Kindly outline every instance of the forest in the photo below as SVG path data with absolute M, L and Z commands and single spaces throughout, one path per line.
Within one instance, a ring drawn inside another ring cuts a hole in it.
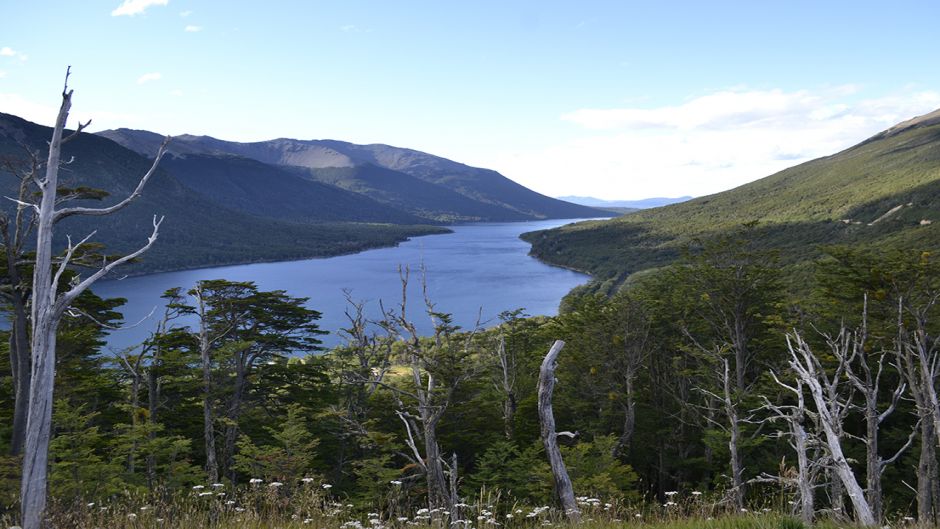
M 380 301 L 382 318 L 368 319 L 364 301 L 349 297 L 344 329 L 320 329 L 315 301 L 220 278 L 167 290 L 155 329 L 144 342 L 118 352 L 105 347 L 105 332 L 122 324 L 121 299 L 100 299 L 91 288 L 96 280 L 145 253 L 158 239 L 163 218 L 153 217 L 149 237 L 136 250 L 115 256 L 86 238 L 53 245 L 56 221 L 75 216 L 101 217 L 118 212 L 139 195 L 165 153 L 167 138 L 132 193 L 108 207 L 75 206 L 71 201 L 102 198 L 96 189 L 60 187 L 61 147 L 88 124 L 65 133 L 72 92 L 66 87 L 45 163 L 37 156 L 20 178 L 16 212 L 0 217 L 4 316 L 9 325 L 0 342 L 0 520 L 25 527 L 301 527 L 355 528 L 540 526 L 570 523 L 670 527 L 761 527 L 937 525 L 940 511 L 940 407 L 938 403 L 940 263 L 928 249 L 868 244 L 817 246 L 814 259 L 795 261 L 764 245 L 756 221 L 686 243 L 675 262 L 629 275 L 610 296 L 581 288 L 564 299 L 556 317 L 529 317 L 524 307 L 503 313 L 494 327 L 459 328 L 452 315 L 429 298 L 407 299 L 408 283 L 427 280 L 420 271 L 400 270 L 401 299 Z M 318 339 L 326 332 L 341 332 L 346 344 L 325 352 Z M 414 322 L 430 318 L 434 332 L 421 336 Z M 181 325 L 184 314 L 197 323 Z
M 338 502 L 347 522 L 373 513 L 389 524 L 463 516 L 460 505 L 496 505 L 481 520 L 522 523 L 543 519 L 556 502 L 536 409 L 539 366 L 555 339 L 566 342 L 557 362 L 554 407 L 563 457 L 583 511 L 617 512 L 616 517 L 665 516 L 673 507 L 714 515 L 768 510 L 804 521 L 831 520 L 871 525 L 912 520 L 935 525 L 940 502 L 938 494 L 937 313 L 940 296 L 940 266 L 929 252 L 829 247 L 810 269 L 796 273 L 779 265 L 775 253 L 755 247 L 753 226 L 744 226 L 732 236 L 690 245 L 675 264 L 640 275 L 611 297 L 589 294 L 568 296 L 558 317 L 527 318 L 524 308 L 503 314 L 495 328 L 458 329 L 432 299 L 385 300 L 382 321 L 367 321 L 361 302 L 350 298 L 344 347 L 319 351 L 317 314 L 304 298 L 219 279 L 167 291 L 167 307 L 149 340 L 119 353 L 103 350 L 105 328 L 120 323 L 120 300 L 103 300 L 86 291 L 58 330 L 53 431 L 50 452 L 50 516 L 64 526 L 77 517 L 166 517 L 181 512 L 217 519 L 255 508 L 286 521 L 324 516 Z M 1 411 L 4 430 L 3 510 L 14 516 L 19 486 L 13 366 L 4 350 Z M 429 317 L 436 323 L 433 336 L 418 336 L 412 321 Z M 174 323 L 182 313 L 197 314 L 198 324 L 189 328 Z M 15 347 L 15 333 L 4 332 L 3 348 Z M 404 269 L 402 283 L 422 279 Z M 149 504 L 171 512 L 139 512 Z M 179 507 L 200 499 L 202 507 Z M 296 494 L 310 501 L 286 501 Z

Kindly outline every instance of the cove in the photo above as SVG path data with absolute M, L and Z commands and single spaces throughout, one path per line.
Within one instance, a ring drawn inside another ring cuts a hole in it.
M 577 221 L 569 219 L 522 222 L 452 225 L 453 233 L 417 237 L 393 247 L 369 250 L 357 254 L 306 260 L 240 265 L 162 273 L 100 282 L 92 288 L 97 295 L 107 298 L 126 298 L 128 302 L 117 310 L 124 314 L 126 325 L 143 322 L 131 328 L 112 331 L 107 340 L 107 348 L 118 350 L 139 344 L 151 334 L 163 312 L 161 294 L 169 288 L 180 287 L 186 292 L 199 280 L 218 279 L 255 282 L 261 290 L 284 290 L 291 296 L 309 298 L 307 306 L 322 313 L 320 328 L 330 333 L 321 338 L 326 348 L 344 343 L 339 330 L 347 325 L 345 290 L 356 302 L 364 302 L 367 316 L 377 320 L 381 315 L 379 300 L 388 308 L 397 308 L 401 300 L 399 267 L 411 269 L 408 293 L 408 315 L 422 333 L 429 333 L 432 327 L 426 312 L 421 286 L 423 267 L 429 296 L 437 311 L 453 314 L 455 324 L 471 330 L 478 320 L 483 328 L 497 323 L 501 311 L 523 308 L 528 315 L 555 315 L 562 296 L 590 279 L 587 275 L 545 264 L 528 255 L 529 244 L 518 238 L 524 232 L 551 228 Z M 178 326 L 191 325 L 196 320 L 175 320 Z

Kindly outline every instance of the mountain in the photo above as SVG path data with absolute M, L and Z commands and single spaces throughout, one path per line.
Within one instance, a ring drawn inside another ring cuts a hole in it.
M 332 140 L 298 140 L 285 138 L 251 143 L 230 142 L 206 136 L 183 135 L 174 138 L 169 153 L 184 159 L 194 155 L 246 157 L 268 165 L 290 168 L 309 179 L 336 185 L 433 222 L 496 221 L 509 221 L 551 218 L 585 218 L 608 216 L 606 212 L 544 196 L 514 182 L 495 171 L 472 167 L 419 151 L 379 144 L 361 145 Z M 162 140 L 162 136 L 146 131 L 119 129 L 98 133 L 142 154 L 154 152 Z
M 405 224 L 420 224 L 428 221 L 399 209 L 390 207 L 353 192 L 304 178 L 286 169 L 239 156 L 191 154 L 184 157 L 166 156 L 160 166 L 187 186 L 211 200 L 228 208 L 258 216 L 304 222 L 328 222 L 333 221 Z
M 653 208 L 686 201 L 694 198 L 690 196 L 685 196 L 673 198 L 663 197 L 658 197 L 636 200 L 605 200 L 592 197 L 574 196 L 563 196 L 558 198 L 565 201 L 586 206 L 601 208 L 616 208 L 643 209 Z
M 668 263 L 678 256 L 681 248 L 693 240 L 715 237 L 755 220 L 761 246 L 778 249 L 784 262 L 795 263 L 818 256 L 821 245 L 840 244 L 861 244 L 929 250 L 940 249 L 940 110 L 895 126 L 837 154 L 813 160 L 728 191 L 663 207 L 634 213 L 608 221 L 578 223 L 553 230 L 527 233 L 522 237 L 533 244 L 532 254 L 546 261 L 593 273 L 601 289 L 615 288 L 634 272 Z
M 252 160 L 211 160 L 194 157 L 189 162 L 200 169 L 196 178 L 186 171 L 179 171 L 175 160 L 166 158 L 138 199 L 117 214 L 101 217 L 72 217 L 62 222 L 57 229 L 58 244 L 63 246 L 66 233 L 79 238 L 97 229 L 94 240 L 105 243 L 109 252 L 126 252 L 142 245 L 150 233 L 153 215 L 165 215 L 158 243 L 142 257 L 143 261 L 123 271 L 137 273 L 239 263 L 328 256 L 395 244 L 414 235 L 447 232 L 441 228 L 387 222 L 413 222 L 421 220 L 344 190 L 303 180 L 288 172 L 253 166 Z M 59 171 L 62 186 L 86 186 L 105 190 L 111 195 L 93 206 L 109 205 L 130 193 L 151 164 L 151 160 L 104 137 L 82 133 L 63 146 L 63 160 L 74 159 Z M 24 158 L 23 146 L 43 153 L 52 130 L 8 114 L 0 114 L 0 159 L 14 163 Z M 0 195 L 17 195 L 17 181 L 0 163 Z M 354 217 L 340 211 L 345 207 L 356 208 L 363 215 L 375 215 L 368 223 L 350 221 Z M 260 204 L 252 204 L 251 195 L 265 197 Z M 9 212 L 13 202 L 5 200 L 0 206 Z M 223 175 L 228 171 L 237 173 L 242 180 Z M 229 185 L 240 181 L 243 188 Z

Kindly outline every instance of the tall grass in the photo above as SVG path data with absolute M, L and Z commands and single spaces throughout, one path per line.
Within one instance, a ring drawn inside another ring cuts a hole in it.
M 312 528 L 317 529 L 529 529 L 548 527 L 565 528 L 570 526 L 561 512 L 548 506 L 528 505 L 514 501 L 496 491 L 483 491 L 469 503 L 459 503 L 452 513 L 444 509 L 408 508 L 386 501 L 386 512 L 361 511 L 330 492 L 329 486 L 309 482 L 290 486 L 274 483 L 255 483 L 249 486 L 234 488 L 225 485 L 199 486 L 187 491 L 166 492 L 155 497 L 128 494 L 100 502 L 63 504 L 53 501 L 49 509 L 49 526 L 59 528 L 89 528 L 137 529 L 144 528 L 179 529 L 213 528 L 240 529 Z M 635 528 L 642 529 L 803 529 L 803 523 L 789 514 L 765 508 L 754 511 L 734 512 L 724 501 L 712 501 L 701 493 L 669 493 L 664 504 L 622 502 L 615 499 L 578 497 L 583 520 L 578 528 L 589 529 Z M 925 529 L 930 526 L 914 524 L 911 519 L 899 519 L 888 526 Z M 832 529 L 849 525 L 823 519 L 815 526 Z M 15 527 L 15 516 L 7 515 L 0 519 L 3 527 Z

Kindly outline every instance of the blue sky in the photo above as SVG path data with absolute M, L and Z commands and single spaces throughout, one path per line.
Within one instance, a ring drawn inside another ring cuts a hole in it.
M 739 185 L 794 164 L 842 149 L 902 120 L 940 108 L 939 32 L 940 2 L 803 2 L 473 1 L 282 1 L 106 0 L 29 2 L 0 0 L 0 110 L 48 124 L 53 118 L 66 65 L 73 65 L 74 119 L 94 118 L 92 131 L 126 126 L 170 134 L 195 133 L 243 142 L 284 137 L 390 144 L 417 149 L 494 170 L 548 195 L 586 195 L 614 199 L 707 194 Z

